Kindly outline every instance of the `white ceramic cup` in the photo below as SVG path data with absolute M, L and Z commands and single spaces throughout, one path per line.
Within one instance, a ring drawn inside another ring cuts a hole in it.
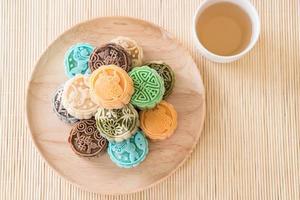
M 239 59 L 251 50 L 256 43 L 259 37 L 260 31 L 260 20 L 257 12 L 254 6 L 247 0 L 206 0 L 200 4 L 194 16 L 193 27 L 193 33 L 195 41 L 200 52 L 203 56 L 212 61 L 222 63 L 226 63 L 238 60 Z M 227 2 L 232 3 L 240 7 L 249 17 L 251 21 L 252 27 L 252 34 L 251 39 L 247 47 L 241 52 L 237 54 L 229 56 L 223 56 L 215 54 L 206 49 L 201 43 L 200 40 L 197 35 L 196 28 L 199 17 L 203 12 L 205 9 L 212 5 L 217 3 L 221 3 L 222 2 Z

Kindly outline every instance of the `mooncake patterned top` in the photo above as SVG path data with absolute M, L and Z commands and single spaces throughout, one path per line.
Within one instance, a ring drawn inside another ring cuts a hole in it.
M 52 100 L 52 102 L 53 110 L 58 117 L 63 121 L 69 124 L 73 124 L 79 121 L 79 119 L 78 119 L 73 116 L 69 114 L 62 104 L 62 98 L 63 90 L 63 86 L 60 86 L 55 92 L 54 96 Z
M 86 120 L 82 120 L 75 125 L 71 131 L 68 140 L 71 146 L 73 151 L 77 154 L 84 157 L 92 157 L 96 156 L 102 151 L 106 149 L 107 145 L 107 140 L 103 137 L 100 134 L 96 127 L 96 123 L 94 118 Z
M 78 43 L 69 48 L 65 55 L 64 60 L 64 62 L 65 72 L 68 77 L 71 78 L 78 74 L 90 74 L 90 70 L 88 66 L 88 62 L 91 54 L 94 48 L 93 46 L 87 43 Z
M 68 80 L 65 84 L 62 99 L 63 105 L 68 112 L 75 117 L 79 119 L 88 119 L 92 117 L 95 113 L 97 111 L 98 105 L 91 99 L 89 91 L 88 81 L 88 77 L 80 74 L 81 75 L 77 75 L 71 79 Z
M 133 79 L 134 87 L 134 92 L 131 101 L 132 104 L 140 109 L 149 109 L 155 107 L 157 103 L 159 103 L 162 99 L 165 91 L 164 84 L 163 80 L 155 70 L 147 66 L 143 66 L 141 67 L 136 67 L 134 68 L 129 72 L 129 76 Z
M 146 65 L 153 69 L 157 71 L 157 72 L 161 77 L 164 81 L 164 85 L 165 89 L 164 98 L 168 97 L 171 93 L 173 89 L 175 82 L 175 75 L 171 67 L 165 63 L 160 61 L 153 61 L 146 64 L 144 65 Z
M 139 116 L 137 112 L 131 104 L 129 104 L 120 109 L 113 109 L 99 108 L 95 116 L 97 127 L 102 136 L 109 140 L 110 141 L 114 141 L 119 142 L 128 138 L 133 134 L 135 133 L 139 125 Z
M 108 66 L 103 66 L 93 72 L 90 78 L 90 90 L 91 98 L 96 102 L 105 108 L 111 109 L 116 108 L 121 108 L 125 105 L 128 104 L 132 95 L 134 90 L 133 85 L 133 81 L 123 69 L 114 65 L 106 65 Z
M 110 142 L 109 145 L 108 149 L 108 153 L 111 159 L 114 163 L 120 167 L 126 168 L 130 168 L 135 167 L 141 163 L 145 159 L 147 155 L 149 150 L 148 147 L 148 142 L 144 135 L 141 131 L 137 131 L 135 134 L 128 139 L 118 143 L 116 142 Z
M 140 116 L 140 118 L 141 128 L 148 138 L 155 140 L 162 140 L 167 138 L 171 136 L 174 132 L 177 127 L 177 113 L 173 105 L 163 100 L 154 108 L 149 110 L 141 111 Z
M 103 65 L 116 65 L 121 68 L 128 72 L 131 68 L 131 63 L 132 65 L 131 59 L 129 55 L 125 49 L 121 46 L 114 43 L 110 43 L 98 48 L 95 48 L 90 57 L 89 64 L 88 62 L 89 67 L 92 72 L 97 69 Z
M 128 53 L 132 61 L 132 65 L 133 67 L 140 66 L 142 65 L 143 55 L 143 49 L 138 45 L 136 41 L 132 39 L 127 37 L 120 36 L 110 41 L 113 43 L 115 43 L 123 47 Z

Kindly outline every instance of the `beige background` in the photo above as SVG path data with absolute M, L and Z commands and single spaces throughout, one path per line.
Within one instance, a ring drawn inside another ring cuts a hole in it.
M 192 17 L 197 5 L 203 0 L 90 0 L 80 1 L 58 0 L 36 1 L 14 0 L 2 0 L 0 4 L 0 70 L 0 85 L 1 103 L 0 112 L 0 199 L 27 199 L 32 200 L 49 199 L 164 199 L 300 199 L 300 129 L 299 125 L 300 115 L 300 68 L 300 33 L 299 28 L 300 0 L 252 0 L 261 16 L 262 30 L 260 39 L 254 50 L 238 62 L 226 65 L 216 64 L 206 60 L 197 53 L 191 35 Z M 204 130 L 196 149 L 189 160 L 167 180 L 154 187 L 139 193 L 122 196 L 102 196 L 84 191 L 72 185 L 60 177 L 44 162 L 31 141 L 25 119 L 25 88 L 35 62 L 51 42 L 62 32 L 78 22 L 99 16 L 124 15 L 145 19 L 160 25 L 172 33 L 191 53 L 198 65 L 206 87 L 207 113 Z

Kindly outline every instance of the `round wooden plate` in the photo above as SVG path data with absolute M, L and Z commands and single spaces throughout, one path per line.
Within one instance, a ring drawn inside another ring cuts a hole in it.
M 48 164 L 63 177 L 77 185 L 89 191 L 106 194 L 127 193 L 138 191 L 157 183 L 171 174 L 187 159 L 198 141 L 202 130 L 205 114 L 205 97 L 203 83 L 197 67 L 189 53 L 165 30 L 151 23 L 141 20 L 125 17 L 103 17 L 79 24 L 64 33 L 50 45 L 38 61 L 32 74 L 27 93 L 27 120 L 35 145 Z M 67 125 L 60 121 L 52 111 L 51 99 L 56 88 L 67 80 L 64 70 L 63 61 L 66 50 L 72 45 L 79 42 L 87 42 L 99 46 L 120 35 L 135 39 L 143 47 L 145 61 L 156 60 L 161 60 L 166 62 L 175 70 L 176 82 L 173 93 L 167 100 L 174 105 L 178 113 L 178 127 L 174 135 L 165 141 L 155 142 L 150 142 L 150 151 L 145 161 L 135 168 L 129 169 L 119 168 L 111 161 L 106 153 L 95 159 L 88 160 L 76 156 L 69 146 L 67 140 L 71 126 Z

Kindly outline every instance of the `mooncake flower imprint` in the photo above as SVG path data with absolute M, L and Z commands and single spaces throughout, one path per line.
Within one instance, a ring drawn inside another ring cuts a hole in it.
M 139 125 L 139 117 L 137 112 L 131 104 L 129 104 L 120 109 L 113 109 L 99 108 L 95 116 L 97 127 L 97 128 L 103 137 L 104 137 L 110 141 L 115 141 L 120 142 L 128 138 L 133 134 L 136 132 L 137 128 Z

